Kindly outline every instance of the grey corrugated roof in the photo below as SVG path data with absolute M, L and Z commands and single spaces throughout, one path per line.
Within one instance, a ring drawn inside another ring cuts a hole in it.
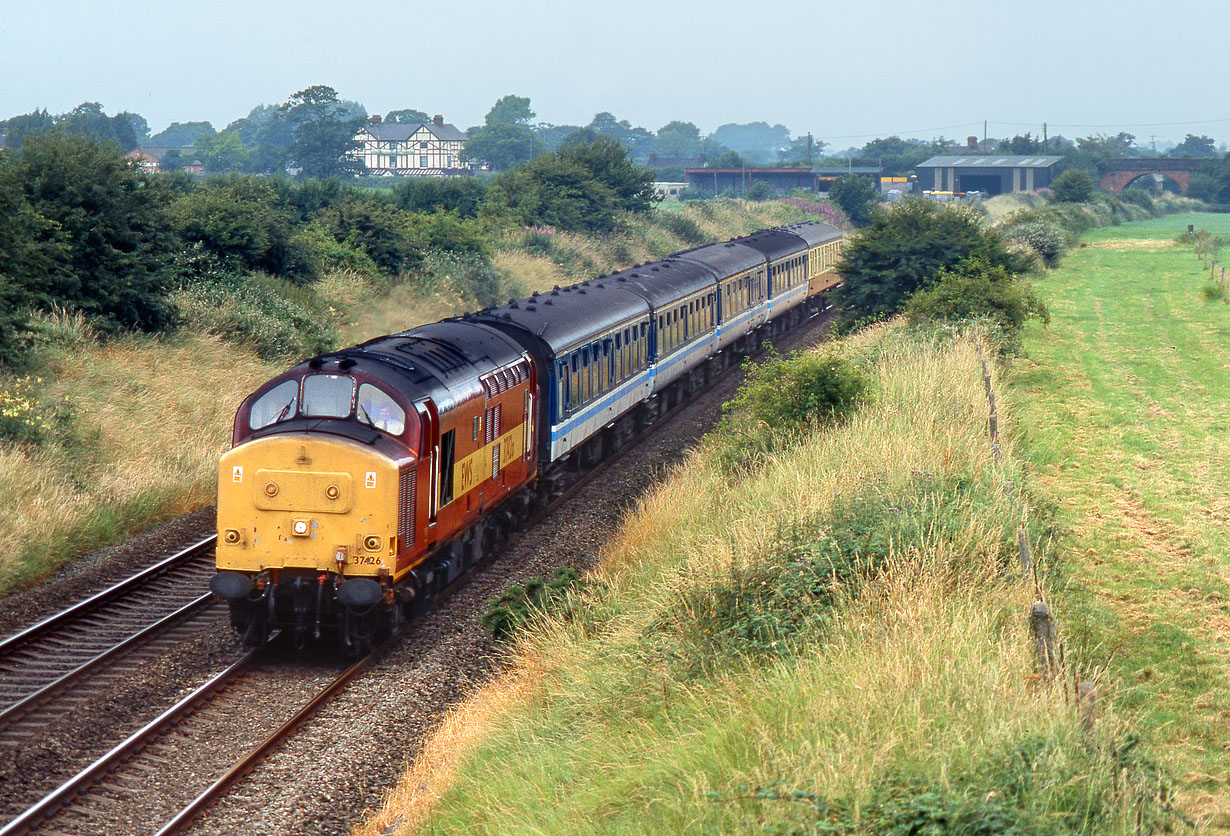
M 814 166 L 810 172 L 823 176 L 829 175 L 858 174 L 882 175 L 883 169 L 878 166 L 848 166 L 840 165 L 838 166 Z
M 915 168 L 934 167 L 975 167 L 979 168 L 990 167 L 1048 167 L 1062 160 L 1062 156 L 1045 156 L 954 155 L 950 156 L 937 156 L 915 166 Z

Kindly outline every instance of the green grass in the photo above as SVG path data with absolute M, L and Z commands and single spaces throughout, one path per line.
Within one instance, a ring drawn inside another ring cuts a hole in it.
M 1060 269 L 1035 285 L 1053 313 L 1050 328 L 1033 327 L 1026 336 L 1026 355 L 1014 374 L 1013 398 L 1039 480 L 1053 498 L 1065 536 L 1060 547 L 1063 608 L 1079 617 L 1067 625 L 1070 645 L 1084 658 L 1107 669 L 1111 700 L 1155 741 L 1163 761 L 1179 781 L 1181 804 L 1210 832 L 1230 832 L 1230 604 L 1230 416 L 1230 307 L 1203 291 L 1210 273 L 1191 249 L 1171 243 L 1191 224 L 1222 236 L 1230 232 L 1230 215 L 1177 215 L 1088 232 Z

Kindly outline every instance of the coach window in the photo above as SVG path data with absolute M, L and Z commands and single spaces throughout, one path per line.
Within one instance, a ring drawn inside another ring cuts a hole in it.
M 330 417 L 343 418 L 350 415 L 354 391 L 355 380 L 347 375 L 318 374 L 305 377 L 303 385 L 303 414 L 315 417 Z
M 563 418 L 566 413 L 570 411 L 569 406 L 568 392 L 569 370 L 567 361 L 558 363 L 557 374 L 557 418 Z
M 580 373 L 580 363 L 579 352 L 574 351 L 571 356 L 570 408 L 575 408 L 583 402 Z
M 294 417 L 299 393 L 299 380 L 286 380 L 279 384 L 255 401 L 249 411 L 249 427 L 254 430 Z
M 356 417 L 360 422 L 367 423 L 377 429 L 394 436 L 400 436 L 405 431 L 405 411 L 386 393 L 372 384 L 365 383 L 359 386 Z

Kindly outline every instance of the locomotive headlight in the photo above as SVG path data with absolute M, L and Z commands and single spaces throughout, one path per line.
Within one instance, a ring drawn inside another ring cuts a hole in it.
M 264 490 L 267 495 L 271 497 L 276 496 L 279 490 L 279 489 L 276 483 L 270 482 L 265 486 Z
M 368 535 L 364 540 L 364 546 L 367 551 L 379 551 L 382 543 L 381 537 L 377 535 Z
M 301 519 L 295 519 L 292 524 L 292 531 L 295 536 L 307 536 L 309 532 L 310 526 L 309 521 Z
M 336 499 L 340 496 L 340 492 L 339 488 L 335 485 L 331 485 L 326 488 L 325 493 L 328 499 Z
M 225 543 L 235 545 L 241 541 L 241 535 L 239 531 L 234 529 L 229 529 L 224 532 L 223 538 Z

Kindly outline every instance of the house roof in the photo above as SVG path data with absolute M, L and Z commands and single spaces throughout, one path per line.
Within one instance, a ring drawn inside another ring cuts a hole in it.
M 453 125 L 448 123 L 441 125 L 430 122 L 422 123 L 382 123 L 365 125 L 365 129 L 374 139 L 382 141 L 404 141 L 409 139 L 423 127 L 427 128 L 437 139 L 444 141 L 465 141 L 467 136 Z
M 914 168 L 944 167 L 969 168 L 999 168 L 1014 167 L 1047 168 L 1062 160 L 1062 156 L 1008 156 L 990 155 L 986 156 L 970 155 L 934 156 Z

